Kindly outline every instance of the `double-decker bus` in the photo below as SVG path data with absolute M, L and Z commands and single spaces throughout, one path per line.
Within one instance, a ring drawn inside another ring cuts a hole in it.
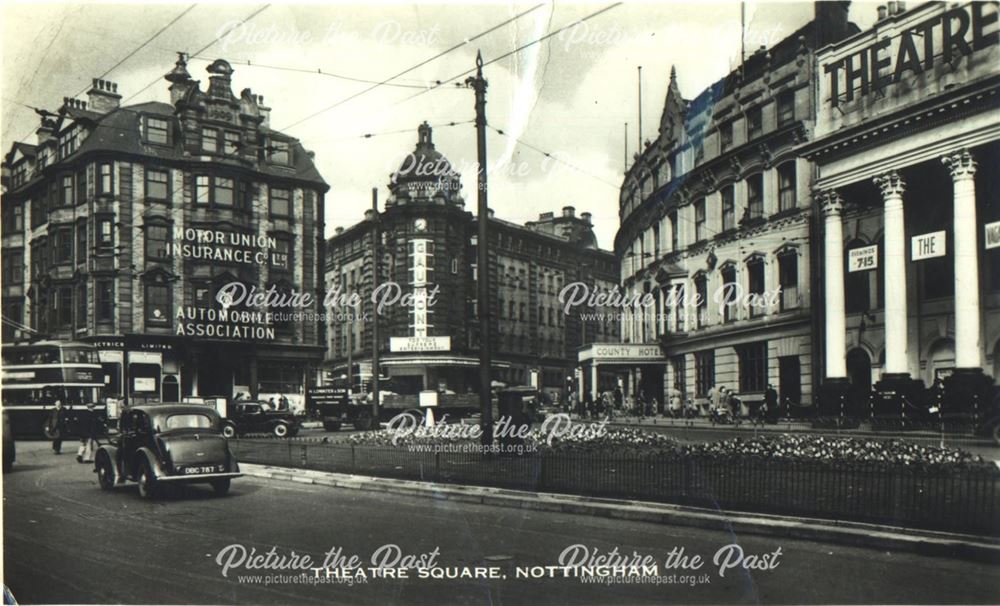
M 104 385 L 103 374 L 96 349 L 89 344 L 76 342 L 42 341 L 30 344 L 2 345 L 2 407 L 9 414 L 14 433 L 21 435 L 43 435 L 46 419 L 55 401 L 61 399 L 67 411 L 67 420 L 72 422 L 77 413 L 89 403 L 94 403 L 96 411 L 102 415 L 108 414 L 101 395 Z

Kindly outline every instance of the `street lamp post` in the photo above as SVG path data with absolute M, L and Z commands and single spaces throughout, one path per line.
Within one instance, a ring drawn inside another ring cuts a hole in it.
M 373 392 L 371 429 L 377 430 L 380 426 L 379 420 L 380 416 L 379 353 L 380 346 L 379 325 L 379 314 L 373 298 L 372 331 L 373 350 L 372 355 L 372 386 Z M 372 228 L 371 237 L 372 259 L 372 284 L 373 290 L 378 287 L 379 274 L 378 270 L 380 254 L 380 241 L 377 198 L 378 198 L 377 188 L 372 188 Z
M 491 445 L 493 437 L 491 378 L 491 338 L 489 304 L 488 212 L 486 149 L 486 124 L 485 111 L 487 82 L 483 76 L 483 59 L 479 51 L 476 60 L 477 69 L 476 76 L 467 79 L 465 83 L 475 90 L 475 102 L 478 158 L 477 219 L 478 228 L 477 247 L 477 307 L 480 330 L 480 396 L 482 441 L 483 445 Z

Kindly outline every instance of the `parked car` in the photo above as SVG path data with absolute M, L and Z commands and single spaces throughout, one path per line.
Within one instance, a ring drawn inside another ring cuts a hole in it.
M 16 456 L 16 451 L 14 437 L 8 412 L 5 409 L 2 413 L 2 443 L 3 455 L 2 468 L 3 472 L 8 472 L 12 469 Z
M 280 438 L 295 436 L 302 425 L 294 413 L 287 411 L 266 410 L 260 402 L 249 402 L 237 401 L 229 404 L 227 417 L 223 420 L 222 433 L 227 438 L 253 433 L 270 433 Z
M 119 431 L 108 444 L 100 446 L 95 457 L 95 471 L 102 489 L 109 490 L 128 481 L 138 482 L 140 496 L 151 499 L 159 494 L 162 485 L 178 483 L 209 483 L 217 495 L 222 496 L 229 492 L 231 479 L 240 476 L 239 467 L 222 433 L 222 420 L 215 410 L 207 406 L 192 404 L 158 404 L 135 406 L 124 413 L 120 419 Z

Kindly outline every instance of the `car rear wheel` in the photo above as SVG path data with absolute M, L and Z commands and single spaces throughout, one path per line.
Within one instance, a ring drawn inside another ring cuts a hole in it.
M 95 470 L 97 474 L 99 484 L 102 490 L 110 490 L 114 487 L 116 480 L 115 470 L 109 456 L 105 455 L 99 455 Z
M 230 423 L 228 423 L 223 426 L 222 433 L 225 438 L 230 439 L 234 438 L 236 435 L 236 431 L 235 427 Z
M 211 481 L 211 485 L 214 491 L 215 495 L 220 497 L 227 495 L 230 489 L 231 482 L 231 478 L 224 478 Z
M 138 477 L 138 488 L 140 496 L 145 499 L 155 499 L 159 492 L 157 481 L 148 462 L 143 461 L 140 467 L 140 471 Z
M 340 430 L 342 425 L 340 421 L 324 421 L 323 424 L 324 430 L 330 432 L 335 432 Z
M 277 437 L 280 438 L 288 437 L 290 431 L 288 425 L 284 423 L 277 423 L 272 429 L 273 434 Z

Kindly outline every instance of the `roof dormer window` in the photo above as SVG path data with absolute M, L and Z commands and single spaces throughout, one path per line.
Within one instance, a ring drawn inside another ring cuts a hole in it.
M 267 150 L 267 157 L 270 163 L 280 165 L 287 166 L 291 164 L 291 156 L 289 143 L 284 141 L 271 140 Z
M 145 138 L 146 142 L 151 144 L 166 145 L 170 145 L 170 130 L 168 120 L 150 116 L 146 116 L 144 121 L 145 129 Z

